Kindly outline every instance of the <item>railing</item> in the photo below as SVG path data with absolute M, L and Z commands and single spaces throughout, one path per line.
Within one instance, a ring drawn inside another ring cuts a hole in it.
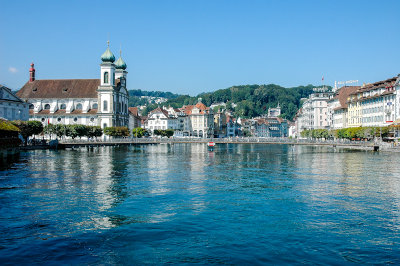
M 338 145 L 374 146 L 374 141 L 364 141 L 340 140 L 307 139 L 297 139 L 274 137 L 242 137 L 220 138 L 205 138 L 183 137 L 172 137 L 170 138 L 116 138 L 104 140 L 95 140 L 97 139 L 89 140 L 78 139 L 72 140 L 73 139 L 63 140 L 58 141 L 61 144 L 88 144 L 86 145 L 95 144 L 125 144 L 158 143 L 205 143 L 209 142 L 222 143 L 266 143 L 289 144 L 315 144 Z

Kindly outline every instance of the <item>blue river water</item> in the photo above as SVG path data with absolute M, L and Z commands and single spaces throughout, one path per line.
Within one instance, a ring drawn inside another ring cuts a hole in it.
M 231 265 L 296 264 L 350 265 L 355 264 L 400 264 L 400 158 L 398 154 L 348 150 L 329 147 L 249 144 L 220 144 L 212 152 L 203 144 L 165 144 L 54 151 L 33 151 L 22 153 L 12 161 L 2 162 L 0 169 L 0 264 L 17 265 L 47 264 L 132 265 L 159 264 L 227 264 Z

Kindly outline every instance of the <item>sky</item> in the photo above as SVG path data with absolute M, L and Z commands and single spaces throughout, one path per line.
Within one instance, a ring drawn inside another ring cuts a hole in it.
M 67 1 L 3 1 L 0 22 L 0 83 L 18 91 L 28 80 L 30 63 L 35 62 L 36 79 L 73 79 L 100 78 L 100 56 L 106 50 L 109 39 L 111 49 L 117 60 L 120 49 L 128 70 L 127 89 L 158 90 L 191 95 L 227 88 L 234 85 L 257 84 L 276 84 L 287 87 L 310 84 L 319 85 L 324 84 L 333 86 L 335 81 L 358 80 L 360 85 L 390 78 L 399 74 L 400 49 L 400 0 L 366 1 L 250 0 L 197 0 Z

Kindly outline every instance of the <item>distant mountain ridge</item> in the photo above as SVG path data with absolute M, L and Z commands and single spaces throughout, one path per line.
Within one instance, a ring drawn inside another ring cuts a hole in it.
M 129 91 L 130 96 L 141 97 L 136 95 L 158 97 L 166 96 L 167 101 L 155 104 L 148 104 L 143 113 L 144 116 L 150 111 L 154 109 L 158 106 L 171 106 L 177 108 L 186 105 L 195 104 L 200 97 L 205 106 L 209 106 L 214 103 L 226 103 L 226 108 L 232 111 L 235 116 L 245 118 L 256 117 L 267 113 L 268 108 L 275 107 L 279 104 L 282 112 L 280 117 L 290 120 L 292 120 L 300 107 L 302 98 L 307 98 L 317 86 L 311 85 L 286 88 L 275 84 L 261 85 L 244 85 L 234 86 L 224 89 L 217 90 L 213 92 L 201 93 L 194 97 L 187 95 L 181 95 L 168 92 L 150 92 L 138 90 Z M 328 86 L 330 90 L 332 88 Z

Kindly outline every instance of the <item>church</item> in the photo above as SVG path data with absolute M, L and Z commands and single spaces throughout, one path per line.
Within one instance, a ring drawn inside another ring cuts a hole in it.
M 45 125 L 50 124 L 80 124 L 94 126 L 99 126 L 102 128 L 116 126 L 128 126 L 129 121 L 128 104 L 128 92 L 126 86 L 127 71 L 126 70 L 127 66 L 120 55 L 119 59 L 114 63 L 115 57 L 109 48 L 109 41 L 106 50 L 101 56 L 100 73 L 100 79 L 74 79 L 36 80 L 34 64 L 32 63 L 29 71 L 30 75 L 29 81 L 18 91 L 16 95 L 29 104 L 29 120 L 36 120 L 40 121 Z

